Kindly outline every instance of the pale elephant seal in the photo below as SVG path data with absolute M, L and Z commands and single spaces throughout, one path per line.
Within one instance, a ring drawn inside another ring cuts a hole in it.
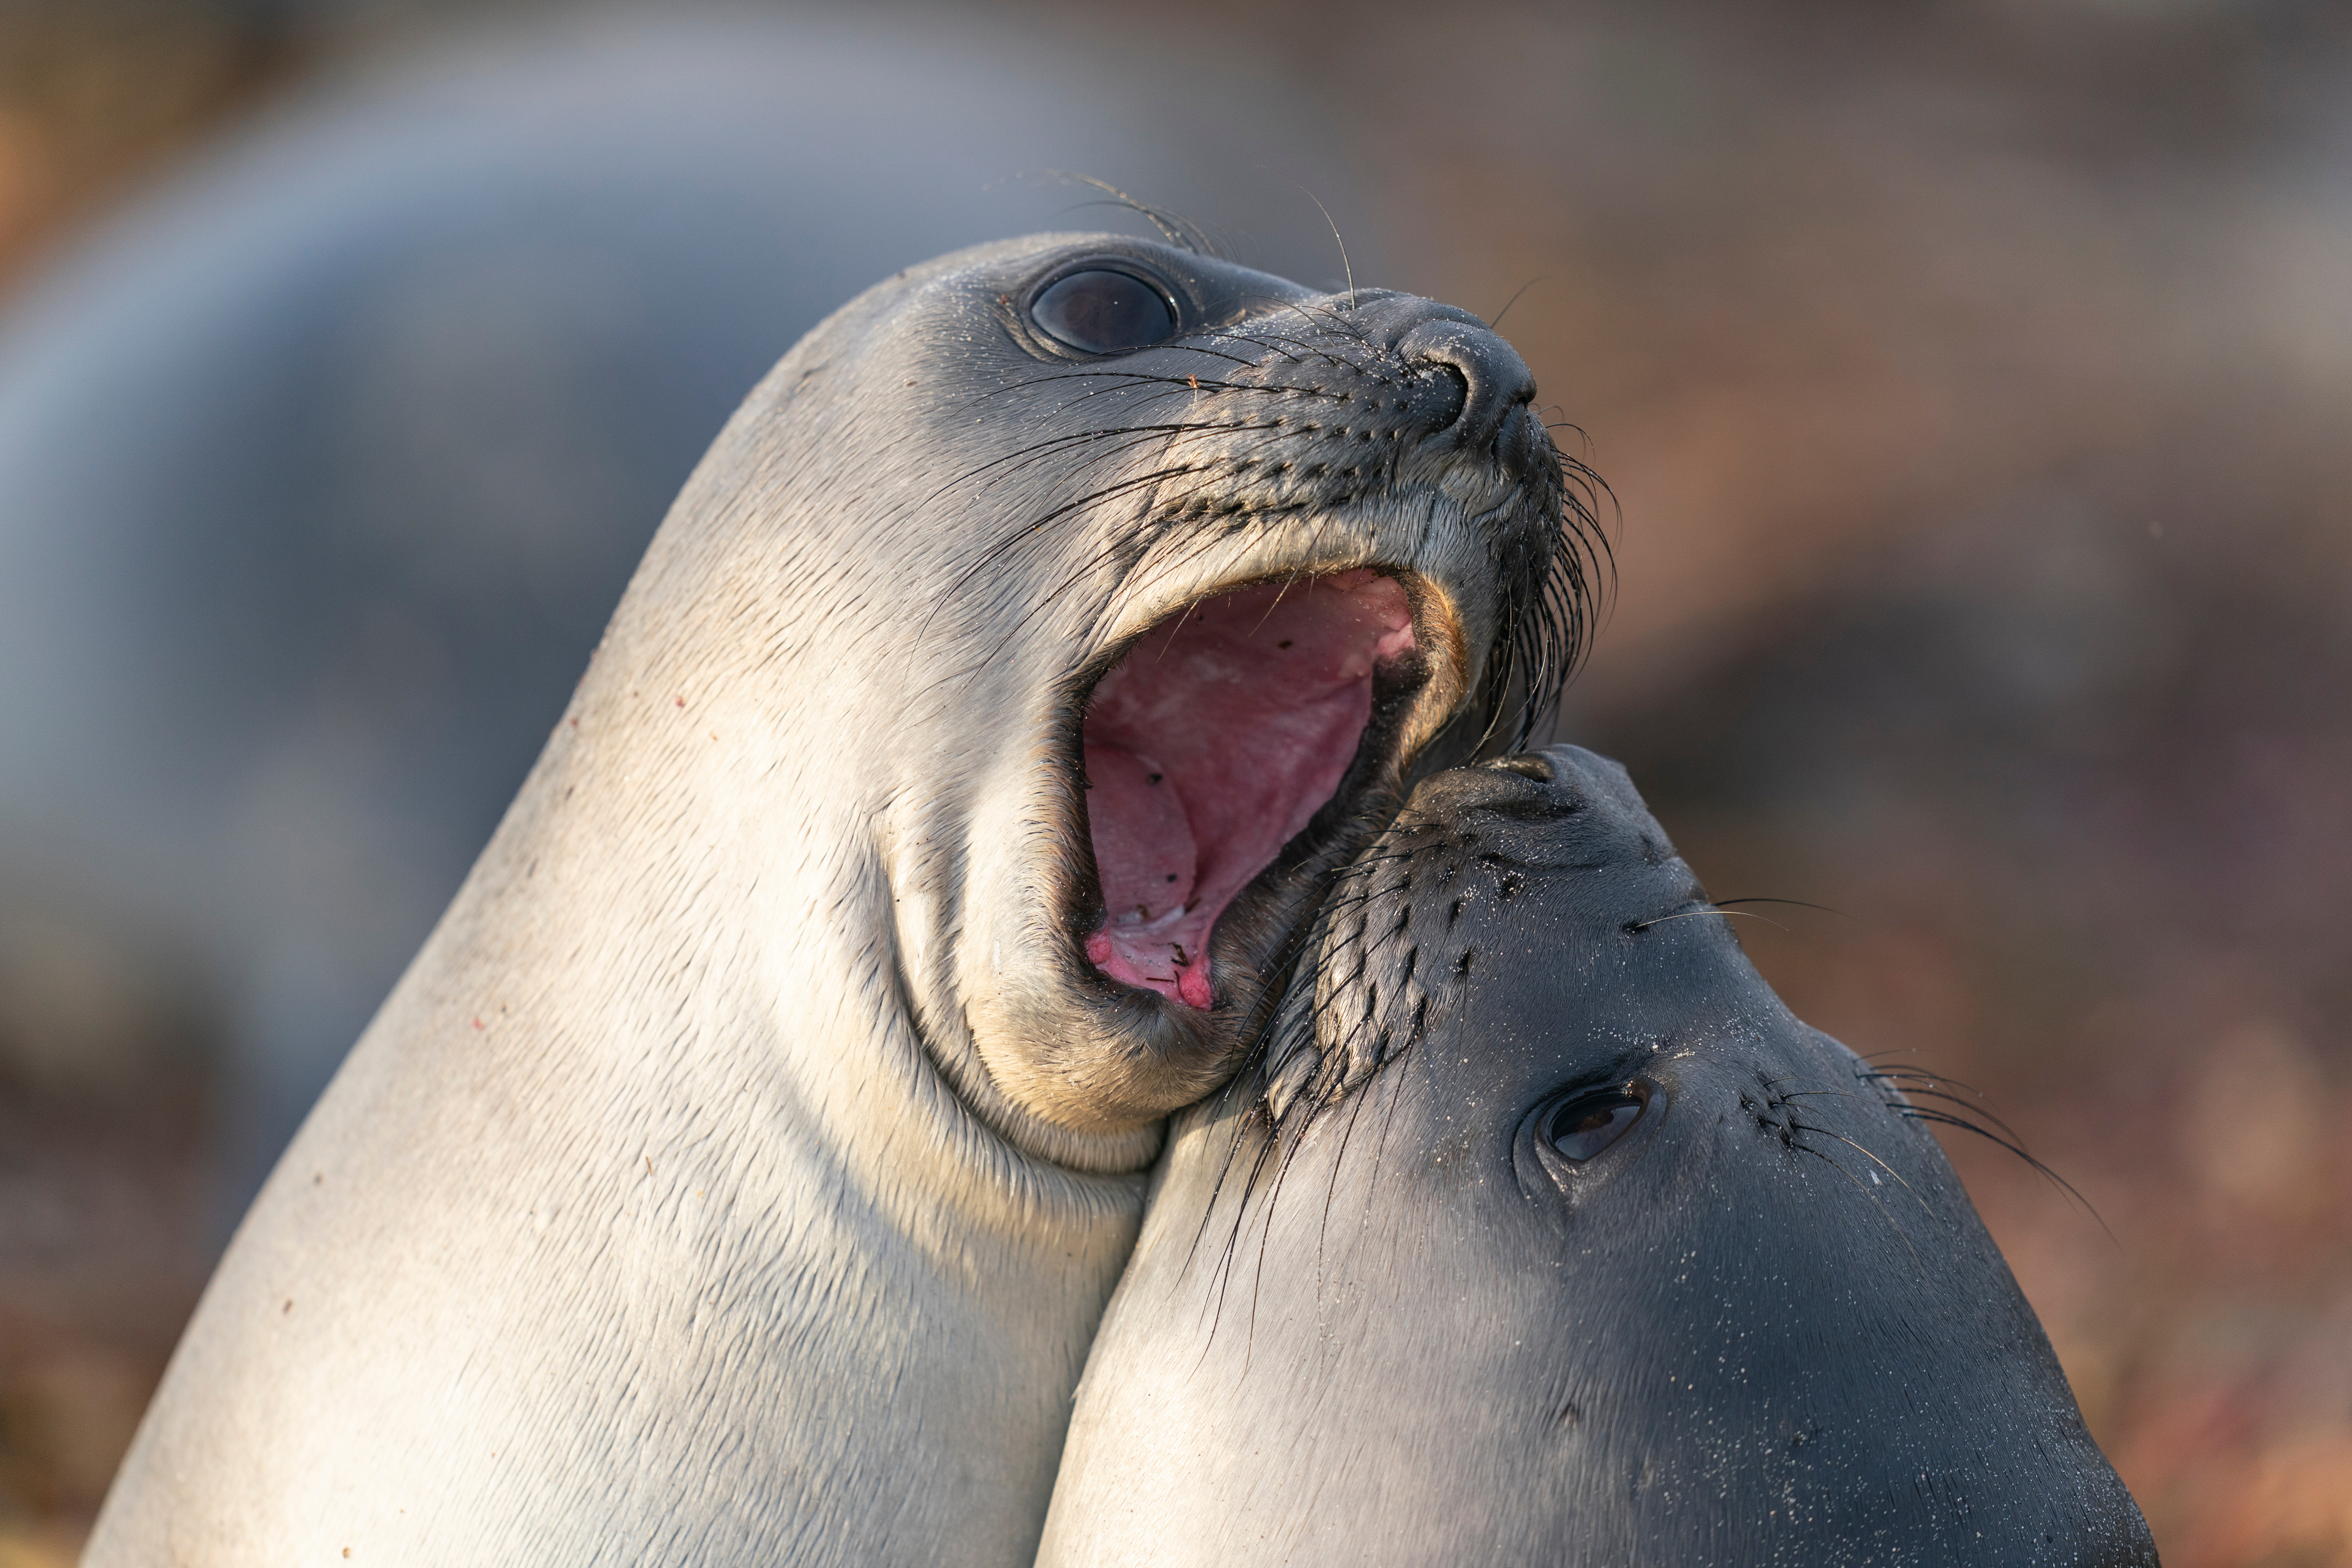
M 1549 701 L 1585 607 L 1573 493 L 1511 349 L 1465 312 L 1382 291 L 1326 295 L 1168 245 L 1066 235 L 983 246 L 911 270 L 853 300 L 786 356 L 727 426 L 655 539 L 572 706 L 483 858 L 271 1178 L 207 1291 L 98 1523 L 89 1563 L 1027 1563 L 1038 1542 L 1077 1373 L 1136 1229 L 1164 1117 L 1232 1073 L 1293 930 L 1396 808 L 1402 767 L 1461 713 L 1470 738 Z
M 1344 879 L 1258 1067 L 1176 1125 L 1139 1246 L 1089 1358 L 1040 1560 L 1045 1565 L 1539 1563 L 1567 1565 L 2154 1564 L 2140 1513 L 2088 1436 L 2046 1339 L 1931 1136 L 1853 1053 L 1793 1018 L 1760 978 L 1616 764 L 1563 747 L 1425 781 L 1394 826 Z
M 437 7 L 424 47 L 314 81 L 188 159 L 4 301 L 0 358 L 0 972 L 16 912 L 83 911 L 126 952 L 157 949 L 218 1001 L 219 1244 L 457 886 L 513 796 L 669 501 L 732 408 L 795 341 L 876 278 L 976 241 L 1058 226 L 1092 188 L 1017 174 L 1069 164 L 1249 231 L 1267 268 L 1339 268 L 1324 220 L 1291 182 L 1306 181 L 1344 215 L 1359 208 L 1343 151 L 1308 111 L 1242 68 L 1208 60 L 1149 83 L 1055 29 L 1009 18 L 754 12 L 741 7 L 585 8 Z M 0 1069 L 19 1017 L 0 987 Z M 1348 224 L 1360 258 L 1378 237 Z

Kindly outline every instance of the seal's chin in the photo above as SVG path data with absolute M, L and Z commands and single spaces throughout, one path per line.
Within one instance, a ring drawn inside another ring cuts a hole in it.
M 1365 568 L 1328 576 L 1248 586 L 1199 603 L 1150 629 L 1096 686 L 1083 724 L 1087 813 L 1105 918 L 1084 941 L 1087 957 L 1103 975 L 1202 1010 L 1213 1003 L 1210 938 L 1221 916 L 1339 795 L 1356 763 L 1384 679 L 1419 668 L 1412 602 L 1396 578 Z

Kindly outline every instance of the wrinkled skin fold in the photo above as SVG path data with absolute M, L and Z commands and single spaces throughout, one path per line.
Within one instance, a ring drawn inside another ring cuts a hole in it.
M 1794 1018 L 1759 977 L 1617 765 L 1568 746 L 1426 780 L 1394 826 L 1342 879 L 1262 1057 L 1230 1089 L 1178 1119 L 1137 1251 L 1091 1352 L 1039 1562 L 1054 1568 L 1137 1563 L 1842 1564 L 2153 1565 L 2157 1557 L 2137 1509 L 2089 1437 L 2044 1335 L 1930 1134 L 1851 1051 Z

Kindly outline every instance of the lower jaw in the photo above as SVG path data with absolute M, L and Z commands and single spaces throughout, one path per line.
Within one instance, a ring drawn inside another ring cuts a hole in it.
M 1222 913 L 1209 940 L 1197 995 L 1124 984 L 1090 961 L 1089 967 L 1152 1053 L 1179 1073 L 1192 1074 L 1199 1089 L 1170 1106 L 1186 1104 L 1220 1086 L 1255 1040 L 1297 955 L 1299 934 L 1310 926 L 1339 872 L 1372 843 L 1395 816 L 1408 792 L 1399 742 L 1426 677 L 1418 661 L 1384 674 L 1371 716 L 1343 784 L 1309 826 Z M 1103 918 L 1098 900 L 1077 918 L 1084 947 L 1099 936 Z
M 1152 990 L 1118 983 L 1085 961 L 1080 951 L 1103 920 L 1099 901 L 1083 898 L 1069 906 L 1066 927 L 1076 971 L 1072 976 L 1076 1012 L 1003 1018 L 995 1033 L 1031 1043 L 997 1069 L 1006 1082 L 1021 1082 L 1020 1101 L 1050 1123 L 1094 1138 L 1144 1138 L 1169 1115 L 1212 1097 L 1242 1070 L 1264 1033 L 1322 903 L 1340 871 L 1372 843 L 1403 801 L 1400 759 L 1385 735 L 1370 733 L 1346 788 L 1311 831 L 1291 843 L 1275 864 L 1225 910 L 1212 936 L 1213 1005 L 1204 1009 Z M 1057 1161 L 1083 1163 L 1093 1157 L 1076 1146 L 1053 1152 Z M 1158 1154 L 1157 1142 L 1135 1158 L 1145 1163 Z
M 1374 787 L 1350 799 L 1350 821 L 1319 840 L 1310 853 L 1234 902 L 1218 924 L 1212 947 L 1215 1005 L 1205 1009 L 1097 974 L 1098 1041 L 1118 1042 L 1116 1068 L 1091 1085 L 1087 1118 L 1099 1125 L 1135 1126 L 1158 1120 L 1213 1095 L 1241 1070 L 1268 1026 L 1300 950 L 1299 934 L 1309 930 L 1337 873 L 1370 844 L 1403 796 L 1402 788 Z

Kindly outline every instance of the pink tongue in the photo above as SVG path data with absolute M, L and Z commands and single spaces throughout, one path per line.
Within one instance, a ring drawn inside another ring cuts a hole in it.
M 1354 755 L 1370 711 L 1373 667 L 1414 647 L 1409 604 L 1399 584 L 1367 570 L 1328 578 L 1246 589 L 1209 601 L 1147 636 L 1097 688 L 1085 724 L 1085 758 L 1092 840 L 1108 914 L 1085 946 L 1088 957 L 1106 975 L 1205 1009 L 1212 999 L 1206 944 L 1217 917 L 1334 795 Z

